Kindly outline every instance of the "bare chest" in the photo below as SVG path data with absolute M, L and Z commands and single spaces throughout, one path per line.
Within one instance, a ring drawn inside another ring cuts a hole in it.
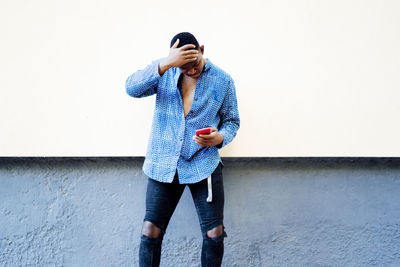
M 185 118 L 189 112 L 193 103 L 193 100 L 195 92 L 197 81 L 198 80 L 192 79 L 187 79 L 183 78 L 182 81 L 182 92 L 183 98 L 184 114 Z

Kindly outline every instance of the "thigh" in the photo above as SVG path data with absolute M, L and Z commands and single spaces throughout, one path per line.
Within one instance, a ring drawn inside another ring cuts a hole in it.
M 171 217 L 180 199 L 185 187 L 183 184 L 179 184 L 177 174 L 176 174 L 172 183 L 166 183 L 160 182 L 150 178 L 148 178 L 148 182 L 146 194 L 146 211 L 144 221 L 150 221 L 159 228 L 160 228 L 164 234 L 165 232 Z
M 224 196 L 223 178 L 222 171 L 222 166 L 220 162 L 219 164 L 211 176 L 212 182 L 212 202 L 208 202 L 206 201 L 208 194 L 208 189 L 207 178 L 197 183 L 189 185 L 190 189 L 199 219 L 200 224 L 203 235 L 209 230 L 219 225 L 223 225 Z

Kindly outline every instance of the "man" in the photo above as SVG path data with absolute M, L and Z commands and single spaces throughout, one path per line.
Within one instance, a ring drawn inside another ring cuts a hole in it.
M 162 242 L 167 226 L 186 185 L 189 186 L 197 210 L 203 238 L 201 260 L 202 266 L 221 266 L 224 250 L 223 240 L 227 236 L 223 222 L 224 195 L 222 171 L 223 164 L 218 151 L 233 140 L 240 126 L 240 122 L 234 82 L 231 76 L 215 65 L 207 58 L 203 57 L 204 45 L 200 46 L 194 36 L 187 32 L 182 32 L 172 37 L 169 56 L 154 61 L 142 70 L 138 70 L 126 79 L 126 91 L 128 95 L 139 98 L 156 94 L 156 101 L 151 134 L 143 167 L 143 171 L 148 177 L 146 196 L 146 213 L 144 218 L 139 253 L 139 266 L 159 266 Z M 211 127 L 212 133 L 195 136 L 195 130 Z

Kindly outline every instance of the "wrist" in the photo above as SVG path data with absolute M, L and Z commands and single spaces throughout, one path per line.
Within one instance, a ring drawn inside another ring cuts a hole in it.
M 218 139 L 220 140 L 219 143 L 215 146 L 219 149 L 222 148 L 223 142 L 223 135 L 221 134 L 219 134 L 220 138 Z
M 165 60 L 160 61 L 159 66 L 159 74 L 162 75 L 170 68 L 172 67 L 168 60 L 167 59 L 163 59 Z
M 223 139 L 224 139 L 223 135 L 219 133 L 220 137 L 220 141 L 219 144 L 222 144 L 223 143 Z

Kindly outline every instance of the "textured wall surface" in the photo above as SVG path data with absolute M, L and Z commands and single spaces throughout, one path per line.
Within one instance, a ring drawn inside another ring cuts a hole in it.
M 400 159 L 353 158 L 349 159 L 319 158 L 232 159 L 225 158 L 224 178 L 225 194 L 225 224 L 227 234 L 223 266 L 400 266 Z M 0 158 L 0 266 L 138 266 L 137 257 L 144 210 L 144 204 L 147 179 L 141 169 L 143 158 Z M 163 242 L 161 266 L 200 266 L 201 234 L 197 216 L 189 191 L 187 187 L 172 218 Z

